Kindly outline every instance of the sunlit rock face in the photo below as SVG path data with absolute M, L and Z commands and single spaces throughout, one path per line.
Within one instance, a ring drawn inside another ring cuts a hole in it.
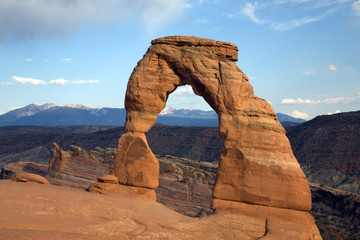
M 179 86 L 190 85 L 196 95 L 202 96 L 205 100 L 218 114 L 219 124 L 219 133 L 224 142 L 220 155 L 220 159 L 216 182 L 213 193 L 214 199 L 213 209 L 223 211 L 235 207 L 238 202 L 250 205 L 259 205 L 267 207 L 295 210 L 306 215 L 303 219 L 310 217 L 307 212 L 311 207 L 311 195 L 308 183 L 293 153 L 284 129 L 278 121 L 274 111 L 269 103 L 255 95 L 246 75 L 239 69 L 235 63 L 238 59 L 238 49 L 234 44 L 196 37 L 172 36 L 153 40 L 145 55 L 138 63 L 129 79 L 125 100 L 125 105 L 127 112 L 125 128 L 127 132 L 120 138 L 115 173 L 121 184 L 151 188 L 157 188 L 159 166 L 147 143 L 145 134 L 155 123 L 158 115 L 165 106 L 169 95 Z M 313 220 L 310 225 L 314 225 Z

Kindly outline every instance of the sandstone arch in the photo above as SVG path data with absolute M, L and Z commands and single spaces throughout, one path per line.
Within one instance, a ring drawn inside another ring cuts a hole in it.
M 209 105 L 217 112 L 219 121 L 219 133 L 224 141 L 220 155 L 220 159 L 214 191 L 213 209 L 217 212 L 239 213 L 256 218 L 264 225 L 265 239 L 322 239 L 312 217 L 307 213 L 311 208 L 311 194 L 307 180 L 293 154 L 289 141 L 270 104 L 255 95 L 246 75 L 233 63 L 238 60 L 238 48 L 233 44 L 195 37 L 173 36 L 153 40 L 147 52 L 134 69 L 129 80 L 125 100 L 125 105 L 127 112 L 125 128 L 127 133 L 120 137 L 115 173 L 121 184 L 153 189 L 158 186 L 159 164 L 148 145 L 145 134 L 155 123 L 158 115 L 165 106 L 168 96 L 179 86 L 190 84 L 196 94 L 202 96 Z
M 153 125 L 156 121 L 157 116 L 165 106 L 168 96 L 179 86 L 190 84 L 197 95 L 202 96 L 209 105 L 217 112 L 219 119 L 219 133 L 225 141 L 221 151 L 220 161 L 214 195 L 215 199 L 227 200 L 276 207 L 309 211 L 311 207 L 311 196 L 307 180 L 293 154 L 284 130 L 278 121 L 272 108 L 268 102 L 255 96 L 247 77 L 234 63 L 238 59 L 237 52 L 237 47 L 233 44 L 195 37 L 174 36 L 153 40 L 152 44 L 145 55 L 135 68 L 128 82 L 125 103 L 127 113 L 125 129 L 128 133 L 122 136 L 119 142 L 119 150 L 117 160 L 116 174 L 122 184 L 151 188 L 156 188 L 158 184 L 158 163 L 147 144 L 145 134 Z

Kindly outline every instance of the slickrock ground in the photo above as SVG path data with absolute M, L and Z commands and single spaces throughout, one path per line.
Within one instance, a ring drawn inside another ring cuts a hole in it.
M 202 218 L 190 218 L 171 210 L 156 202 L 132 197 L 128 195 L 122 196 L 113 196 L 87 192 L 79 189 L 32 183 L 21 183 L 3 179 L 0 183 L 0 235 L 2 239 L 257 239 L 266 233 L 264 224 L 258 219 L 246 216 L 217 214 Z
M 204 216 L 212 214 L 211 204 L 213 199 L 212 193 L 217 165 L 204 162 L 199 162 L 192 160 L 165 155 L 156 157 L 159 159 L 160 166 L 159 187 L 156 189 L 157 201 L 167 207 L 185 215 L 193 217 Z M 311 213 L 316 218 L 316 223 L 322 235 L 323 239 L 339 240 L 350 239 L 360 239 L 360 196 L 356 194 L 350 194 L 344 191 L 334 189 L 327 187 L 322 187 L 315 184 L 311 184 L 313 203 Z M 46 174 L 47 166 L 33 163 L 25 163 L 19 162 L 4 166 L 2 173 L 5 172 L 12 178 L 18 172 L 24 171 L 42 175 Z M 63 174 L 58 174 L 58 178 L 51 178 L 47 177 L 52 184 L 59 184 L 67 186 L 79 186 L 83 190 L 89 186 L 84 185 L 80 178 L 72 178 Z M 108 149 L 104 150 L 99 148 L 95 151 L 99 153 L 115 154 L 116 150 Z M 71 182 L 78 180 L 81 184 Z M 87 178 L 90 176 L 86 175 L 83 177 Z M 94 176 L 92 182 L 96 181 Z M 78 164 L 82 168 L 86 167 Z M 107 159 L 112 156 L 106 156 Z

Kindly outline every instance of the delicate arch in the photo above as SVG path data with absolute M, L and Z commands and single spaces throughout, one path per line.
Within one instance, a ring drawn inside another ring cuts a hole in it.
M 225 142 L 221 151 L 216 183 L 213 194 L 215 198 L 213 208 L 220 208 L 224 205 L 223 200 L 307 211 L 311 209 L 311 195 L 307 180 L 293 154 L 284 130 L 278 121 L 272 108 L 268 102 L 255 96 L 247 77 L 234 63 L 237 59 L 237 47 L 233 44 L 195 37 L 174 36 L 153 40 L 152 44 L 143 58 L 136 66 L 129 80 L 125 100 L 125 105 L 127 112 L 125 128 L 127 132 L 120 139 L 115 172 L 121 184 L 150 188 L 156 188 L 158 184 L 159 165 L 157 160 L 151 151 L 147 143 L 145 134 L 155 123 L 158 115 L 165 106 L 169 95 L 179 86 L 190 84 L 196 94 L 202 96 L 209 105 L 217 112 L 219 119 L 219 132 Z

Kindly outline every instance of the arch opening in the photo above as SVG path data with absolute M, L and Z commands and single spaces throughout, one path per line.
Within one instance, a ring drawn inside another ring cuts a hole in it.
M 211 206 L 213 199 L 212 194 L 215 182 L 218 161 L 220 150 L 223 142 L 218 133 L 218 119 L 216 114 L 201 96 L 195 95 L 191 86 L 187 85 L 177 87 L 175 91 L 170 94 L 167 100 L 166 105 L 162 111 L 158 116 L 157 123 L 150 130 L 146 135 L 149 145 L 159 162 L 159 187 L 155 189 L 157 201 L 170 208 L 182 214 L 193 217 L 199 217 L 212 214 L 213 212 Z
M 196 94 L 202 96 L 205 100 L 218 114 L 219 130 L 224 141 L 220 155 L 219 166 L 213 193 L 214 199 L 212 207 L 216 209 L 226 209 L 234 203 L 249 204 L 308 211 L 311 207 L 311 193 L 306 179 L 292 152 L 289 142 L 281 125 L 277 120 L 274 111 L 268 102 L 255 96 L 247 77 L 234 63 L 237 59 L 237 47 L 231 44 L 193 37 L 174 36 L 154 40 L 150 48 L 135 68 L 129 80 L 125 101 L 125 106 L 127 110 L 125 129 L 127 133 L 120 138 L 115 171 L 120 183 L 133 186 L 154 189 L 158 187 L 159 163 L 150 149 L 145 135 L 154 125 L 159 114 L 163 109 L 169 96 L 177 87 L 187 84 L 191 85 Z

